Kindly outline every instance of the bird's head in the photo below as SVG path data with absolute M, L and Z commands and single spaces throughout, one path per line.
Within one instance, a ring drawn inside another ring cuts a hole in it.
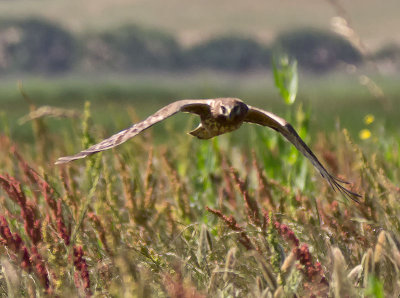
M 217 101 L 215 106 L 213 110 L 213 115 L 218 119 L 231 122 L 239 121 L 243 120 L 245 116 L 247 113 L 248 109 L 247 105 L 242 102 L 241 100 L 232 98 L 224 98 L 219 101 Z

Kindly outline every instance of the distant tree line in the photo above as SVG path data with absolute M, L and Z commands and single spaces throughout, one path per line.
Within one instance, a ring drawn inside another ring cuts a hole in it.
M 72 70 L 89 71 L 138 72 L 149 71 L 189 71 L 207 69 L 234 72 L 239 72 L 270 69 L 271 57 L 274 50 L 284 51 L 297 59 L 302 69 L 320 73 L 329 71 L 341 64 L 358 64 L 362 62 L 362 58 L 359 52 L 346 40 L 332 33 L 313 29 L 298 29 L 280 34 L 271 45 L 267 46 L 253 39 L 235 36 L 225 36 L 205 41 L 190 48 L 183 48 L 174 37 L 164 32 L 146 29 L 132 25 L 124 26 L 110 31 L 76 36 L 55 24 L 40 20 L 2 20 L 0 24 L 0 74 L 24 72 L 50 74 L 67 72 Z M 399 49 L 391 47 L 382 52 L 377 54 L 382 56 L 399 55 Z

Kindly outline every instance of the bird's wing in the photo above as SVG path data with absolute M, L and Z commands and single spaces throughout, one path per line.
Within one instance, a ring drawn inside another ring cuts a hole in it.
M 361 196 L 353 192 L 342 186 L 340 183 L 348 184 L 349 183 L 335 177 L 327 171 L 314 154 L 311 150 L 304 142 L 300 137 L 292 126 L 285 120 L 267 111 L 262 110 L 254 107 L 248 106 L 249 110 L 244 121 L 253 123 L 269 127 L 279 132 L 299 150 L 305 157 L 309 159 L 314 166 L 319 171 L 323 178 L 327 180 L 331 186 L 335 191 L 337 190 L 347 197 L 357 202 L 359 202 L 356 198 Z
M 200 116 L 210 112 L 210 106 L 212 99 L 200 99 L 196 100 L 179 100 L 164 107 L 143 121 L 117 133 L 99 143 L 92 146 L 91 147 L 71 156 L 62 157 L 57 160 L 55 164 L 60 164 L 69 162 L 77 159 L 81 159 L 98 152 L 110 149 L 123 143 L 155 124 L 179 112 L 186 112 L 200 115 Z

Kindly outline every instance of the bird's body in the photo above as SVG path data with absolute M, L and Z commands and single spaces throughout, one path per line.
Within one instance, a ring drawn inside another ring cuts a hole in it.
M 210 101 L 209 103 L 210 109 L 201 115 L 201 122 L 197 128 L 189 133 L 200 139 L 209 139 L 216 136 L 236 130 L 241 126 L 248 111 L 248 106 L 239 99 L 235 98 L 222 98 L 217 101 Z
M 279 132 L 299 150 L 304 156 L 308 158 L 321 174 L 329 183 L 333 189 L 338 190 L 348 197 L 356 201 L 359 195 L 356 194 L 343 187 L 340 183 L 347 183 L 332 176 L 323 166 L 307 145 L 303 141 L 292 126 L 283 119 L 271 113 L 245 104 L 242 100 L 235 98 L 219 98 L 215 99 L 204 99 L 182 100 L 174 102 L 166 106 L 144 120 L 110 137 L 95 145 L 72 156 L 62 157 L 57 160 L 56 164 L 65 163 L 74 160 L 84 158 L 89 155 L 112 148 L 119 145 L 155 124 L 179 112 L 185 112 L 199 115 L 201 121 L 198 127 L 189 133 L 194 136 L 200 139 L 209 139 L 219 135 L 233 131 L 237 129 L 245 122 L 253 123 L 264 126 L 267 126 Z

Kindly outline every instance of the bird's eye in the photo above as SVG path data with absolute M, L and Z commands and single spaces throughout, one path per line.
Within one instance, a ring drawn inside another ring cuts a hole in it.
M 224 106 L 221 106 L 221 111 L 224 115 L 225 114 L 227 110 L 226 109 Z
M 240 106 L 235 106 L 233 109 L 233 113 L 237 115 L 240 114 Z

